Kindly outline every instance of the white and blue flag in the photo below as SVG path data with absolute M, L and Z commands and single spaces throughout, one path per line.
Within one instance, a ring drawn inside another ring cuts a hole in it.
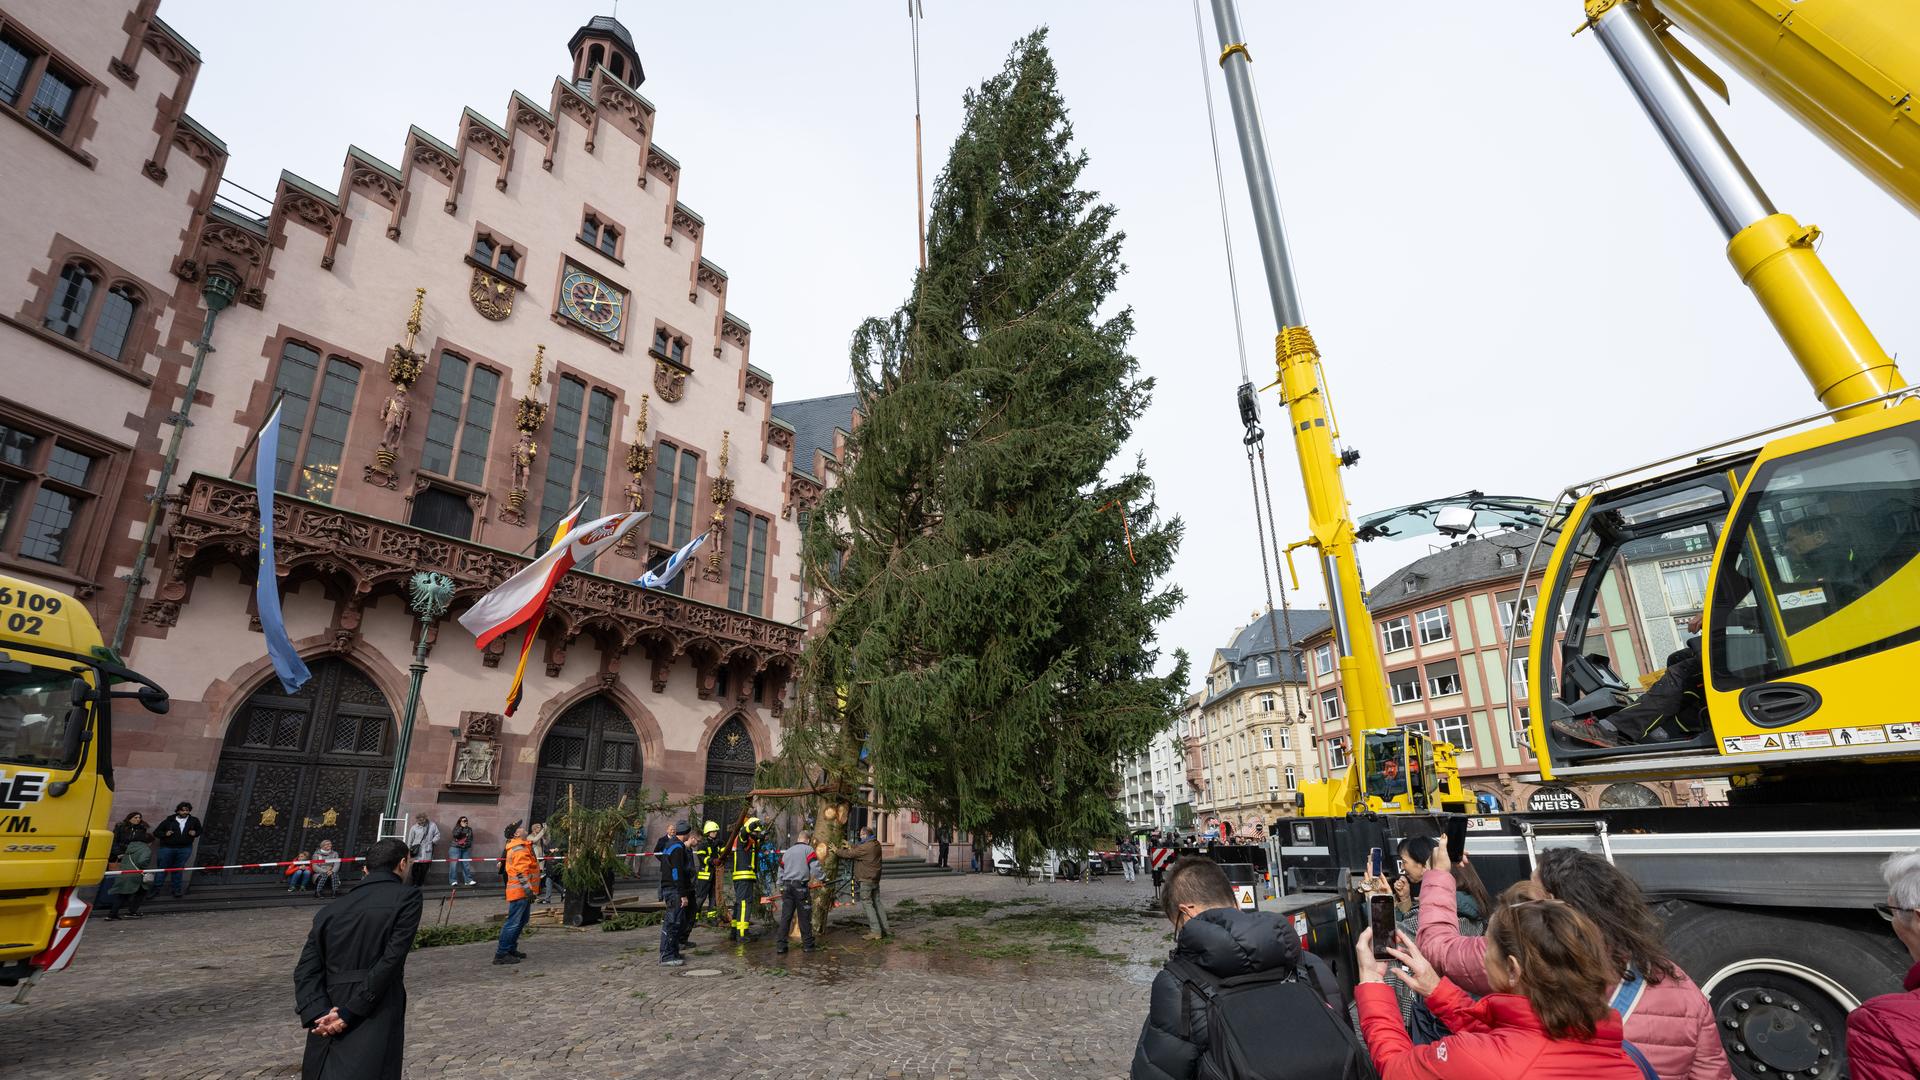
M 708 538 L 708 534 L 703 532 L 671 555 L 664 564 L 636 579 L 633 583 L 641 587 L 658 589 L 667 587 L 681 571 L 684 565 L 693 554 Z
M 276 406 L 260 432 L 257 442 L 255 478 L 260 527 L 259 563 L 256 586 L 256 610 L 266 641 L 267 652 L 285 692 L 292 695 L 311 678 L 310 672 L 291 642 L 282 615 L 275 562 L 273 524 L 279 426 L 281 406 Z

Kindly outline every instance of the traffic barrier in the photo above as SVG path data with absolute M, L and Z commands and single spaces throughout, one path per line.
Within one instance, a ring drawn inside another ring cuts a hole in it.
M 181 871 L 196 872 L 212 872 L 239 869 L 270 869 L 291 866 L 313 866 L 311 859 L 272 862 L 180 867 L 164 869 L 155 867 L 142 870 L 124 870 L 116 869 L 105 871 L 108 876 L 135 874 L 162 874 Z M 474 857 L 467 859 L 443 859 L 413 860 L 414 865 L 450 864 L 456 862 L 483 863 L 496 863 L 504 861 L 505 856 L 495 857 Z M 341 857 L 338 861 L 339 865 L 364 862 L 364 857 Z M 541 862 L 564 862 L 564 856 L 539 856 Z

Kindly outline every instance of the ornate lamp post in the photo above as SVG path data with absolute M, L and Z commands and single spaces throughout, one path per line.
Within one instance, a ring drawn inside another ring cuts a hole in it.
M 400 729 L 384 816 L 388 820 L 398 815 L 406 764 L 425 670 L 430 638 L 430 625 L 448 611 L 454 584 L 444 575 L 432 572 L 416 572 L 408 579 L 409 606 L 420 618 L 419 638 L 410 669 L 410 685 Z

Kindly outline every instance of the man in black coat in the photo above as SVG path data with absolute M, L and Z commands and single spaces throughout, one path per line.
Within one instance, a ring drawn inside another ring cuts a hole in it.
M 318 912 L 294 973 L 297 1015 L 309 1031 L 303 1065 L 302 1080 L 401 1080 L 406 996 L 403 982 L 404 966 L 420 922 L 422 906 L 420 891 L 404 881 L 410 863 L 406 844 L 395 838 L 374 843 L 365 860 L 366 875 L 354 889 Z
M 1321 959 L 1303 951 L 1288 919 L 1272 912 L 1238 910 L 1231 885 L 1217 863 L 1204 857 L 1190 856 L 1177 860 L 1167 872 L 1161 902 L 1175 928 L 1175 946 L 1170 959 L 1194 964 L 1217 979 L 1285 969 L 1297 969 L 1328 1003 L 1341 1001 L 1338 985 Z M 1149 1013 L 1140 1036 L 1131 1069 L 1131 1080 L 1193 1080 L 1209 1045 L 1208 1001 L 1186 990 L 1180 978 L 1164 967 L 1151 986 Z

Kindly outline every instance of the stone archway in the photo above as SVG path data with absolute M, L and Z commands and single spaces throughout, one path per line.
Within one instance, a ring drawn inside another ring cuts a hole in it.
M 643 765 L 641 741 L 632 722 L 609 696 L 596 693 L 569 706 L 555 721 L 542 740 L 528 823 L 545 821 L 566 807 L 570 798 L 591 807 L 608 807 L 637 796 L 642 782 Z
M 703 820 L 713 821 L 721 825 L 723 832 L 729 829 L 746 803 L 746 796 L 753 788 L 758 759 L 752 737 L 741 717 L 734 715 L 721 724 L 709 742 L 704 786 L 705 802 L 702 811 Z
M 295 695 L 287 695 L 272 676 L 250 693 L 230 720 L 204 819 L 207 831 L 198 849 L 196 862 L 206 865 L 281 861 L 315 848 L 325 838 L 346 856 L 358 855 L 375 840 L 393 763 L 393 710 L 387 698 L 364 672 L 346 660 L 332 657 L 311 661 L 312 679 Z

